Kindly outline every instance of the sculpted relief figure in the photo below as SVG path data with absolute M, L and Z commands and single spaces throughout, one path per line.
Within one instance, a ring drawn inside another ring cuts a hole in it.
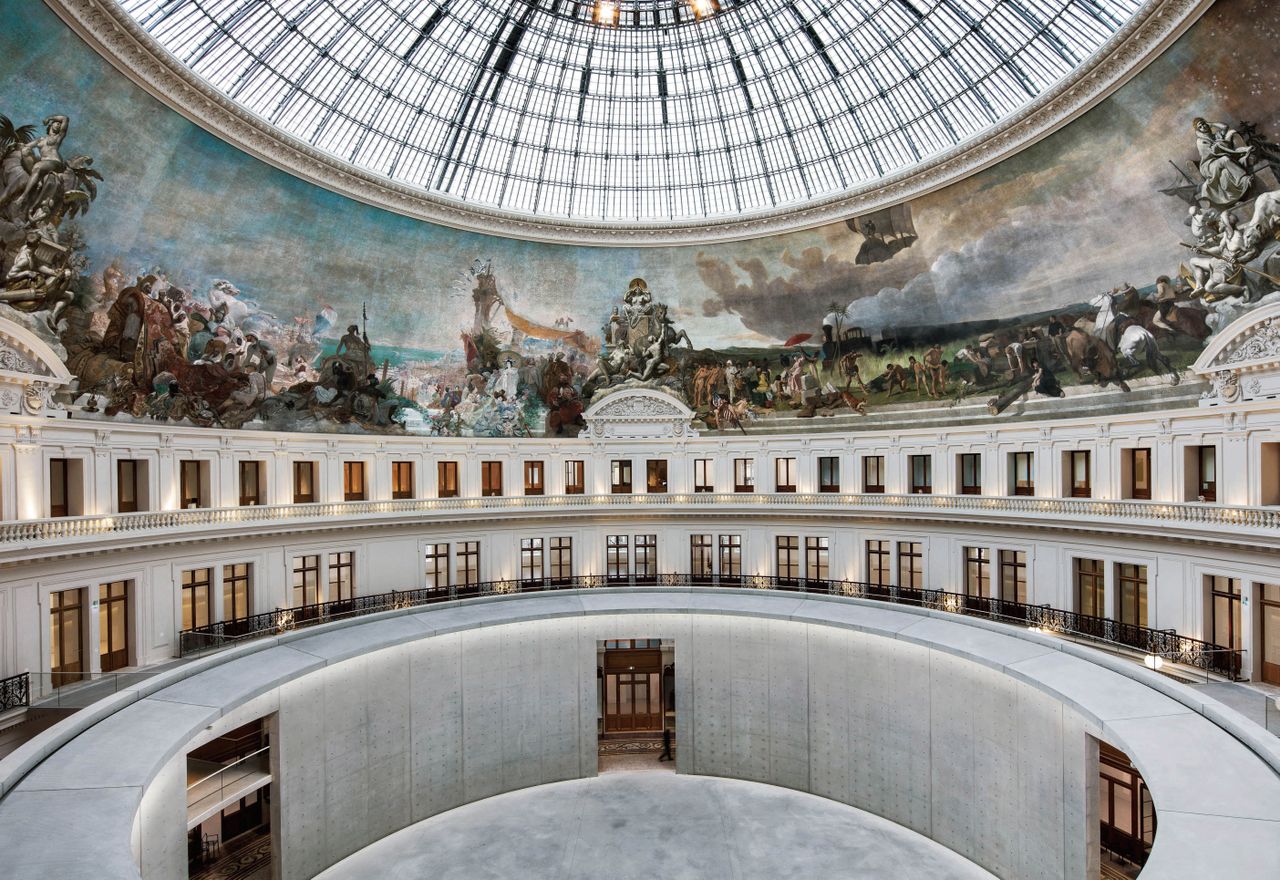
M 1253 181 L 1253 176 L 1244 168 L 1253 151 L 1253 147 L 1244 143 L 1236 131 L 1224 124 L 1210 122 L 1198 116 L 1192 123 L 1199 160 L 1198 167 L 1203 179 L 1198 196 L 1216 206 L 1232 206 L 1245 196 Z

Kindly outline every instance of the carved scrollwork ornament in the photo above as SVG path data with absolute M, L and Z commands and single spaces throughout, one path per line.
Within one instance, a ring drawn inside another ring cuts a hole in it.
M 1202 400 L 1225 403 L 1233 403 L 1240 397 L 1239 374 L 1237 370 L 1220 370 L 1212 375 L 1210 388 L 1201 395 Z

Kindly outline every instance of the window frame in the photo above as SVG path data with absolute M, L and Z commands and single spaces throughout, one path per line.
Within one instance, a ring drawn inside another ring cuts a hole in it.
M 886 457 L 882 455 L 862 455 L 862 462 L 863 494 L 885 494 Z M 877 477 L 879 482 L 872 482 L 872 477 Z
M 527 460 L 523 462 L 524 482 L 524 496 L 541 496 L 545 494 L 545 463 L 541 460 Z
M 908 455 L 908 470 L 910 494 L 932 494 L 933 490 L 932 471 L 932 454 L 926 453 L 916 453 Z
M 633 494 L 633 462 L 629 459 L 611 459 L 610 464 L 610 494 Z
M 797 492 L 796 473 L 797 458 L 793 457 L 777 457 L 775 461 L 775 493 L 793 493 Z
M 481 468 L 481 497 L 504 497 L 503 472 L 503 460 L 483 460 L 480 462 Z
M 818 492 L 823 493 L 839 493 L 841 489 L 840 456 L 819 456 L 817 461 L 818 479 Z
M 391 461 L 391 496 L 393 500 L 410 500 L 416 497 L 416 468 L 415 463 L 411 458 Z
M 733 461 L 733 477 L 735 494 L 741 494 L 754 493 L 755 487 L 754 464 L 754 458 L 748 457 L 735 457 Z
M 452 460 L 441 460 L 436 463 L 437 476 L 436 497 L 441 499 L 456 498 L 460 496 L 459 462 Z

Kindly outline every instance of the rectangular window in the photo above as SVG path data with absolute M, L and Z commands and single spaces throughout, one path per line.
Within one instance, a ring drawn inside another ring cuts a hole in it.
M 353 599 L 355 595 L 353 552 L 349 551 L 341 551 L 329 555 L 328 576 L 328 592 L 330 601 L 347 601 Z
M 82 590 L 78 588 L 50 593 L 50 663 L 53 687 L 59 687 L 81 679 L 86 670 L 83 660 L 83 605 Z
M 863 456 L 862 461 L 863 469 L 863 493 L 880 494 L 885 493 L 885 456 Z
M 448 543 L 430 543 L 425 545 L 424 551 L 425 573 L 425 586 L 428 591 L 446 591 L 450 584 L 449 547 Z
M 832 456 L 824 456 L 818 458 L 818 476 L 819 492 L 830 493 L 840 493 L 840 461 L 838 457 Z
M 830 558 L 829 539 L 825 537 L 816 537 L 812 536 L 805 539 L 805 577 L 810 587 L 825 585 L 830 580 Z
M 529 496 L 540 496 L 545 493 L 544 466 L 543 461 L 525 461 L 524 466 L 524 495 Z
M 917 454 L 909 456 L 910 484 L 910 490 L 912 494 L 932 494 L 932 456 L 927 454 Z
M 239 506 L 256 506 L 263 504 L 263 492 L 264 484 L 262 463 L 257 461 L 240 461 L 238 465 L 239 487 Z
M 727 580 L 733 582 L 741 579 L 742 543 L 740 535 L 718 535 L 719 553 L 720 578 L 722 582 Z
M 235 620 L 247 617 L 251 614 L 251 593 L 252 563 L 238 563 L 223 566 L 222 586 L 223 590 L 223 620 Z
M 1034 452 L 1016 452 L 1010 454 L 1011 482 L 1012 494 L 1020 496 L 1031 496 L 1035 495 L 1034 482 L 1033 458 Z
M 1015 550 L 999 550 L 1000 581 L 1000 599 L 1007 602 L 1026 603 L 1027 599 L 1027 555 L 1025 551 Z
M 392 493 L 392 498 L 396 500 L 405 499 L 413 499 L 416 493 L 415 482 L 415 467 L 413 461 L 395 461 L 391 463 Z
M 733 462 L 734 474 L 734 492 L 739 493 L 748 493 L 754 491 L 754 459 L 746 458 L 735 458 Z
M 982 495 L 981 468 L 981 453 L 965 453 L 958 456 L 959 474 L 959 489 L 961 495 Z
M 319 591 L 320 587 L 320 556 L 315 554 L 293 557 L 292 577 L 292 607 L 303 607 L 320 603 Z
M 1197 489 L 1197 499 L 1207 502 L 1217 502 L 1216 450 L 1215 446 L 1205 446 L 1194 447 L 1195 470 Z
M 456 544 L 457 581 L 460 586 L 471 586 L 481 582 L 480 548 L 480 541 L 464 541 Z
M 646 489 L 648 493 L 664 494 L 668 491 L 668 464 L 666 460 L 648 460 L 646 464 Z
M 142 509 L 141 500 L 143 494 L 141 461 L 122 459 L 117 461 L 117 511 L 121 513 L 137 512 Z
M 643 583 L 653 583 L 657 576 L 657 535 L 636 535 L 634 549 L 634 570 L 637 581 Z
M 1073 558 L 1073 582 L 1077 612 L 1084 615 L 1099 617 L 1105 616 L 1105 585 L 1104 564 L 1100 559 Z
M 796 458 L 777 458 L 775 462 L 775 491 L 781 493 L 796 493 Z
M 129 665 L 129 646 L 128 593 L 131 581 L 123 580 L 99 584 L 98 600 L 100 668 L 102 672 L 110 672 Z
M 692 580 L 696 583 L 708 583 L 712 581 L 714 573 L 714 555 L 712 534 L 691 534 L 690 539 L 690 573 Z
M 714 491 L 713 459 L 695 459 L 693 463 L 694 473 L 694 493 L 700 493 L 704 492 L 709 493 Z
M 308 461 L 294 461 L 293 466 L 293 502 L 296 504 L 317 502 L 316 472 L 316 463 Z
M 1210 601 L 1210 640 L 1216 645 L 1233 650 L 1240 650 L 1242 646 L 1241 605 L 1241 579 L 1218 575 L 1205 575 Z
M 182 509 L 194 509 L 204 506 L 203 501 L 202 482 L 207 469 L 207 462 L 196 460 L 180 460 L 179 465 L 180 487 L 180 505 Z
M 550 538 L 550 576 L 552 584 L 559 585 L 571 583 L 573 578 L 573 542 L 571 537 L 563 536 Z
M 606 551 L 606 576 L 608 581 L 625 581 L 630 579 L 630 564 L 629 535 L 608 535 Z
M 71 515 L 71 502 L 70 467 L 69 460 L 64 458 L 54 458 L 49 460 L 50 484 L 50 517 L 66 517 Z
M 543 539 L 539 537 L 521 539 L 520 560 L 520 579 L 523 584 L 542 584 L 544 577 L 544 546 Z
M 366 500 L 366 470 L 364 461 L 344 461 L 343 466 L 343 475 L 344 501 L 361 501 Z
M 181 572 L 182 606 L 182 630 L 188 630 L 211 624 L 212 588 L 212 568 L 207 568 L 193 569 Z
M 503 463 L 499 461 L 481 461 L 481 493 L 483 497 L 499 497 L 503 495 Z
M 1066 454 L 1067 476 L 1070 497 L 1090 498 L 1092 493 L 1091 480 L 1091 455 L 1089 451 L 1071 451 Z
M 632 492 L 632 462 L 628 459 L 611 461 L 611 492 L 615 494 L 628 494 Z
M 795 536 L 777 536 L 775 542 L 775 574 L 780 584 L 790 586 L 798 584 L 800 569 L 799 538 Z
M 989 569 L 990 561 L 988 547 L 963 547 L 964 574 L 964 593 L 969 596 L 980 597 L 989 594 L 988 586 L 990 575 Z
M 584 460 L 566 460 L 565 465 L 565 494 L 585 494 L 585 477 Z
M 453 461 L 438 461 L 437 466 L 437 498 L 453 498 L 458 497 L 460 493 L 459 472 L 458 463 Z
M 1139 500 L 1150 500 L 1152 496 L 1152 465 L 1151 450 L 1147 448 L 1135 448 L 1123 451 L 1125 458 L 1124 463 L 1127 467 L 1127 497 Z
M 866 579 L 868 583 L 881 586 L 891 586 L 891 551 L 889 542 L 882 540 L 866 540 L 865 547 Z
M 901 541 L 897 543 L 898 557 L 898 587 L 906 589 L 923 589 L 923 542 L 905 542 Z
M 1133 563 L 1117 563 L 1115 571 L 1118 607 L 1118 618 L 1122 623 L 1145 627 L 1147 623 L 1147 566 Z

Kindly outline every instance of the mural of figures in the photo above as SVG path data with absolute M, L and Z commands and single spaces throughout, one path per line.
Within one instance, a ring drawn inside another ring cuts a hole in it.
M 617 387 L 659 388 L 687 402 L 708 432 L 806 431 L 1079 416 L 1136 407 L 1194 405 L 1204 386 L 1186 370 L 1216 331 L 1241 314 L 1280 297 L 1280 90 L 1274 66 L 1245 63 L 1272 51 L 1277 37 L 1269 0 L 1221 0 L 1179 42 L 1107 100 L 1048 139 L 985 171 L 926 196 L 819 228 L 756 240 L 671 248 L 599 248 L 556 246 L 466 233 L 389 214 L 304 183 L 239 152 L 153 101 L 82 44 L 68 44 L 65 27 L 43 7 L 0 0 L 11 26 L 0 38 L 0 181 L 0 312 L 49 340 L 78 379 L 68 404 L 80 418 L 157 420 L 226 428 L 469 436 L 574 436 L 593 397 Z

